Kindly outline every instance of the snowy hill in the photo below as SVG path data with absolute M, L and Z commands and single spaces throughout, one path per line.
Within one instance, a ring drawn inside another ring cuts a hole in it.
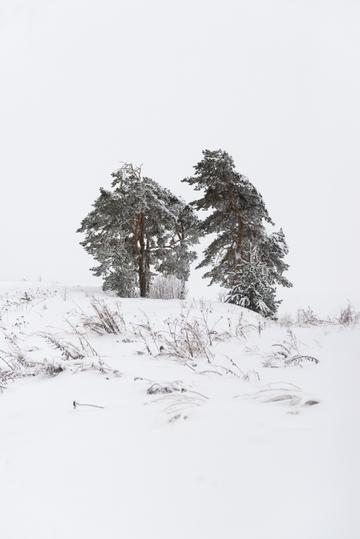
M 357 387 L 360 374 L 359 351 L 360 337 L 359 326 L 345 327 L 335 324 L 283 327 L 238 307 L 207 301 L 119 299 L 92 288 L 51 286 L 27 283 L 0 286 L 1 341 L 0 346 L 0 414 L 1 434 L 0 457 L 0 538 L 73 539 L 207 538 L 246 539 L 356 539 L 360 534 L 356 497 L 360 438 L 354 410 L 359 410 L 360 397 Z

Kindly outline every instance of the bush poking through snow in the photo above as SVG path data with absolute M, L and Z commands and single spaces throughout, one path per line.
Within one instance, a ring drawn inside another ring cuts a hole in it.
M 152 403 L 164 403 L 165 405 L 164 411 L 170 416 L 169 422 L 173 422 L 181 418 L 187 419 L 187 415 L 183 413 L 190 411 L 193 407 L 198 407 L 205 403 L 209 398 L 209 397 L 201 393 L 194 391 L 183 386 L 177 382 L 174 383 L 163 385 L 155 383 L 147 389 L 147 393 L 151 395 L 158 395 L 158 398 L 152 401 Z
M 349 304 L 345 307 L 341 309 L 338 319 L 338 323 L 341 325 L 345 326 L 349 326 L 358 324 L 360 320 L 360 312 L 355 311 L 355 310 L 351 303 L 347 303 Z
M 257 391 L 250 394 L 236 395 L 235 398 L 253 398 L 265 404 L 278 404 L 296 408 L 295 410 L 287 412 L 291 414 L 298 414 L 301 407 L 311 407 L 320 404 L 320 401 L 316 399 L 307 399 L 301 388 L 291 383 L 279 382 L 273 382 L 262 387 Z
M 62 365 L 53 363 L 42 362 L 44 363 L 42 365 L 44 374 L 45 374 L 52 377 L 56 376 L 64 371 L 65 369 Z
M 200 320 L 170 319 L 167 322 L 168 331 L 162 335 L 162 339 L 164 348 L 164 353 L 170 356 L 182 359 L 194 358 L 203 356 L 207 358 L 208 362 L 213 361 L 214 355 L 211 349 L 215 336 L 215 332 L 210 332 L 207 327 Z
M 316 326 L 321 325 L 325 322 L 313 311 L 309 305 L 306 309 L 299 309 L 297 313 L 297 324 L 301 326 Z
M 31 360 L 21 347 L 16 336 L 12 335 L 3 335 L 7 345 L 7 350 L 0 350 L 0 390 L 4 390 L 9 382 L 18 378 L 43 375 L 48 376 L 56 376 L 68 369 L 73 372 L 90 370 L 94 370 L 107 375 L 120 376 L 119 371 L 105 364 L 85 336 L 76 331 L 74 334 L 78 341 L 78 345 L 66 340 L 60 339 L 55 335 L 48 333 L 42 333 L 38 334 L 55 350 L 58 351 L 60 357 L 53 361 L 44 360 L 40 361 L 35 361 Z
M 162 385 L 158 383 L 154 383 L 147 389 L 147 393 L 148 395 L 161 394 L 169 394 L 171 393 L 184 391 L 186 390 L 177 383 L 173 383 L 165 385 Z
M 203 311 L 201 318 L 191 319 L 186 315 L 176 318 L 170 318 L 165 321 L 167 329 L 162 331 L 155 331 L 148 319 L 142 324 L 136 326 L 135 331 L 144 343 L 147 351 L 151 355 L 156 355 L 160 354 L 165 356 L 188 360 L 198 357 L 206 357 L 209 363 L 213 360 L 214 355 L 211 349 L 215 341 L 221 340 L 225 337 L 225 333 L 222 334 L 216 331 L 214 327 L 210 329 L 206 315 Z
M 49 333 L 42 333 L 41 335 L 45 341 L 49 343 L 52 348 L 59 351 L 63 360 L 68 361 L 66 360 L 71 360 L 84 359 L 86 355 L 84 352 L 84 350 L 70 342 L 66 341 L 60 339 L 54 335 Z
M 84 328 L 91 330 L 99 335 L 112 334 L 114 335 L 122 333 L 126 330 L 126 325 L 123 316 L 120 312 L 118 306 L 116 311 L 112 311 L 104 301 L 94 298 L 91 300 L 91 306 L 94 312 L 94 315 L 89 315 L 83 314 L 82 321 Z
M 233 322 L 230 317 L 219 317 L 215 322 L 210 323 L 209 316 L 211 312 L 210 308 L 205 305 L 200 305 L 200 316 L 190 317 L 191 307 L 186 311 L 182 313 L 179 317 L 169 318 L 164 321 L 165 329 L 157 330 L 146 316 L 141 324 L 133 325 L 133 332 L 143 343 L 148 354 L 152 356 L 160 355 L 187 361 L 204 356 L 210 364 L 214 360 L 215 354 L 214 348 L 217 343 L 233 338 L 245 338 L 248 330 L 258 330 L 260 334 L 264 326 L 250 324 L 245 324 L 241 316 Z M 219 322 L 223 323 L 223 328 L 219 329 Z
M 267 357 L 263 364 L 266 367 L 274 368 L 294 366 L 302 366 L 306 361 L 314 364 L 318 364 L 319 360 L 313 356 L 302 354 L 299 350 L 299 345 L 295 335 L 291 330 L 287 330 L 288 338 L 283 340 L 282 342 L 273 344 L 274 349 Z
M 185 299 L 187 292 L 185 285 L 182 281 L 174 276 L 157 276 L 152 282 L 150 286 L 150 292 L 149 297 L 153 299 Z
M 284 315 L 279 320 L 280 325 L 283 326 L 288 327 L 297 325 L 301 327 L 331 325 L 354 326 L 360 322 L 360 312 L 355 310 L 352 304 L 349 302 L 346 306 L 342 308 L 337 316 L 328 316 L 325 318 L 321 318 L 310 306 L 305 309 L 298 309 L 297 314 L 296 323 L 292 319 L 290 315 Z
M 12 335 L 5 335 L 5 340 L 7 344 L 7 350 L 0 350 L 0 358 L 2 362 L 6 364 L 8 368 L 15 370 L 19 369 L 21 367 L 27 366 L 28 363 L 24 352 L 18 343 L 16 335 L 10 334 Z

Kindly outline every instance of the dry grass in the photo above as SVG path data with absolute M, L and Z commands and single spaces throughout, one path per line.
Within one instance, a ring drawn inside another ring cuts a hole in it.
M 263 364 L 264 367 L 274 368 L 296 366 L 301 366 L 305 363 L 319 364 L 319 360 L 313 356 L 301 353 L 299 343 L 296 336 L 293 331 L 289 330 L 287 332 L 287 338 L 280 343 L 273 344 L 273 351 L 268 354 Z
M 360 321 L 360 312 L 355 310 L 355 309 L 351 303 L 348 303 L 346 307 L 343 307 L 340 311 L 338 318 L 338 323 L 343 326 L 352 326 L 357 325 Z
M 107 334 L 114 335 L 120 334 L 126 332 L 126 326 L 124 318 L 120 310 L 118 304 L 115 310 L 111 310 L 109 306 L 103 300 L 92 298 L 91 305 L 93 311 L 93 315 L 82 314 L 82 324 L 84 328 L 96 333 L 99 335 L 103 335 Z
M 199 317 L 190 317 L 190 308 L 187 312 L 175 318 L 169 318 L 164 321 L 165 329 L 155 330 L 152 324 L 146 316 L 141 324 L 134 325 L 133 330 L 135 334 L 143 343 L 148 354 L 153 356 L 162 354 L 161 355 L 187 361 L 200 357 L 205 357 L 210 364 L 214 358 L 214 353 L 213 348 L 216 343 L 227 339 L 232 336 L 230 332 L 218 330 L 216 327 L 220 319 L 210 326 L 209 319 L 210 310 L 205 309 L 201 309 Z
M 278 321 L 281 327 L 297 327 L 331 326 L 338 325 L 348 327 L 357 325 L 360 321 L 360 312 L 356 310 L 352 304 L 349 301 L 347 305 L 341 308 L 339 314 L 323 318 L 320 316 L 309 306 L 305 309 L 301 309 L 297 310 L 296 321 L 289 314 L 285 314 L 280 317 Z

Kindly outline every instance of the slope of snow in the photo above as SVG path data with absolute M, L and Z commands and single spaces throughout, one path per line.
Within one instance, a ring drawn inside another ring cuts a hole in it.
M 65 368 L 57 377 L 44 374 L 23 377 L 27 370 L 19 370 L 16 379 L 5 383 L 0 398 L 1 443 L 0 448 L 0 537 L 6 539 L 52 539 L 179 538 L 276 539 L 357 539 L 360 535 L 357 501 L 360 441 L 358 416 L 360 397 L 357 387 L 360 374 L 360 328 L 325 327 L 291 328 L 301 353 L 316 357 L 320 364 L 305 361 L 299 366 L 263 367 L 278 348 L 272 345 L 289 342 L 287 329 L 263 320 L 254 314 L 235 307 L 217 303 L 129 299 L 120 301 L 92 288 L 68 288 L 25 283 L 0 286 L 1 356 L 7 360 L 20 350 L 34 375 L 40 363 Z M 209 357 L 176 358 L 160 347 L 176 320 L 208 328 L 213 345 L 208 347 Z M 82 325 L 86 315 L 92 313 L 91 300 L 94 295 L 121 313 L 126 324 L 119 335 L 99 335 Z M 78 331 L 98 354 L 78 360 L 67 360 L 46 340 L 46 334 L 78 345 Z M 173 392 L 149 394 L 148 390 L 166 386 Z M 101 406 L 73 406 L 73 402 Z

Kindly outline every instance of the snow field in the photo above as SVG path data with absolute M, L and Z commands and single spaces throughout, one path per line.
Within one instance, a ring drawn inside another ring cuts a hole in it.
M 335 326 L 291 328 L 301 353 L 318 358 L 318 365 L 306 360 L 298 366 L 282 366 L 273 344 L 289 343 L 289 330 L 240 308 L 218 303 L 165 300 L 118 299 L 89 288 L 22 284 L 2 286 L 0 304 L 2 334 L 0 347 L 4 358 L 21 349 L 26 363 L 15 368 L 14 380 L 8 379 L 0 396 L 1 443 L 0 448 L 0 537 L 10 539 L 29 537 L 73 539 L 112 538 L 140 539 L 145 537 L 255 539 L 357 539 L 360 531 L 357 503 L 360 440 L 357 416 L 359 408 L 359 327 L 345 328 Z M 208 328 L 212 345 L 206 346 L 207 355 L 184 358 L 171 356 L 167 345 L 169 320 L 187 321 L 193 327 Z M 126 326 L 119 335 L 98 335 L 83 325 L 95 313 L 91 305 L 93 296 L 120 314 Z M 77 332 L 84 336 L 96 353 L 79 359 L 65 359 L 43 334 L 55 335 L 59 342 L 71 342 L 80 347 Z M 54 377 L 35 367 L 45 363 L 65 369 Z M 263 367 L 270 356 L 277 368 Z M 73 402 L 92 404 L 104 407 L 73 406 Z

